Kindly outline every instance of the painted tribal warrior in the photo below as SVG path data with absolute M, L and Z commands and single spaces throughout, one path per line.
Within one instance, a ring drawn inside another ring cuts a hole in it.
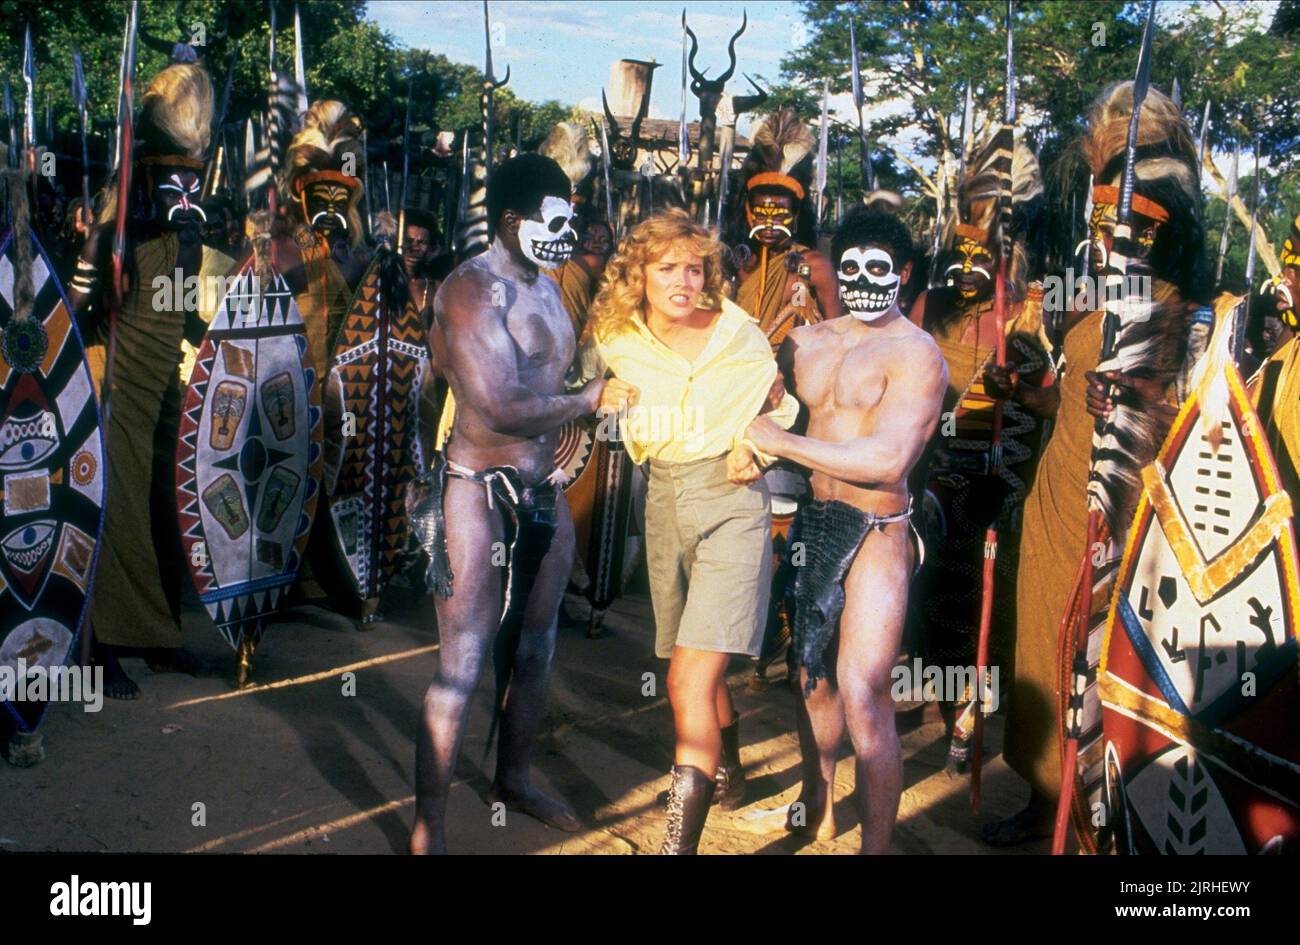
M 742 169 L 745 242 L 738 252 L 740 280 L 735 302 L 758 321 L 775 354 L 791 329 L 840 315 L 834 268 L 823 254 L 814 249 L 813 223 L 817 217 L 811 196 L 812 159 L 815 140 L 794 112 L 786 109 L 764 121 L 754 132 L 750 154 Z M 778 558 L 786 544 L 795 511 L 810 494 L 807 473 L 786 462 L 766 471 L 764 477 L 772 497 L 773 545 Z M 759 672 L 777 655 L 789 634 L 789 616 L 783 608 L 790 572 L 776 567 L 767 632 Z M 729 807 L 738 803 L 744 795 L 727 798 Z M 737 760 L 734 779 L 743 778 Z
M 547 797 L 531 785 L 528 765 L 544 706 L 557 625 L 557 612 L 574 557 L 573 526 L 554 463 L 556 431 L 566 422 L 595 412 L 606 381 L 596 378 L 572 395 L 565 393 L 565 378 L 576 351 L 576 340 L 555 283 L 539 274 L 566 261 L 574 249 L 569 177 L 550 159 L 527 153 L 495 167 L 486 199 L 496 235 L 488 250 L 456 269 L 437 293 L 431 345 L 457 403 L 454 431 L 426 481 L 426 493 L 407 500 L 430 561 L 429 582 L 435 594 L 441 646 L 438 674 L 425 696 L 417 745 L 417 816 L 411 840 L 412 853 L 444 852 L 447 798 L 466 723 L 470 698 L 489 650 L 498 675 L 493 724 L 501 723 L 494 792 L 502 802 L 563 830 L 578 830 L 578 822 L 565 803 Z
M 207 73 L 197 64 L 174 64 L 158 74 L 146 90 L 137 124 L 133 191 L 127 224 L 129 265 L 125 295 L 114 320 L 106 378 L 92 348 L 91 361 L 111 408 L 106 437 L 108 500 L 91 618 L 110 697 L 135 698 L 139 689 L 120 668 L 118 655 L 143 655 L 152 669 L 195 671 L 199 663 L 181 648 L 180 593 L 184 572 L 175 516 L 175 449 L 183 382 L 180 373 L 183 340 L 197 346 L 220 299 L 220 281 L 234 261 L 200 241 L 205 217 L 198 200 L 212 118 L 213 88 Z M 79 257 L 68 295 L 92 342 L 106 340 L 111 296 L 108 259 L 114 220 L 120 208 L 111 196 Z
M 985 840 L 1002 846 L 1049 834 L 1061 776 L 1058 720 L 1064 717 L 1059 639 L 1062 617 L 1071 602 L 1087 536 L 1088 483 L 1095 417 L 1113 408 L 1118 449 L 1107 450 L 1097 468 L 1109 539 L 1095 556 L 1094 587 L 1079 590 L 1096 603 L 1108 599 L 1124 536 L 1140 491 L 1139 470 L 1153 460 L 1186 391 L 1188 369 L 1205 343 L 1212 315 L 1204 306 L 1210 291 L 1201 214 L 1197 152 L 1189 127 L 1174 102 L 1153 87 L 1143 102 L 1138 135 L 1132 227 L 1141 255 L 1130 261 L 1130 270 L 1149 276 L 1149 319 L 1122 328 L 1114 359 L 1099 365 L 1103 310 L 1066 312 L 1063 320 L 1065 371 L 1062 378 L 1058 419 L 1026 502 L 1017 590 L 1015 673 L 1004 750 L 1007 763 L 1032 786 L 1029 805 L 1014 817 L 988 825 Z M 1111 252 L 1128 129 L 1133 108 L 1133 82 L 1110 86 L 1090 108 L 1087 131 L 1076 147 L 1095 179 L 1089 249 L 1091 278 L 1102 278 Z M 1079 746 L 1080 763 L 1101 774 L 1099 728 L 1086 730 Z M 1085 808 L 1099 789 L 1095 779 L 1079 794 Z M 1093 632 L 1104 622 L 1105 606 L 1094 607 Z M 1117 393 L 1108 397 L 1106 384 L 1114 384 Z
M 793 661 L 801 694 L 798 723 L 804 781 L 798 804 L 790 809 L 789 827 L 823 839 L 835 836 L 833 785 L 839 749 L 847 730 L 857 762 L 857 801 L 862 824 L 862 853 L 888 853 L 902 785 L 902 761 L 890 689 L 891 671 L 900 648 L 910 583 L 917 555 L 907 478 L 938 421 L 948 374 L 935 342 L 906 319 L 896 301 L 912 270 L 912 239 L 899 218 L 879 210 L 860 210 L 846 218 L 832 243 L 841 302 L 848 315 L 794 329 L 783 342 L 778 361 L 788 389 L 809 410 L 806 434 L 788 433 L 763 415 L 750 424 L 746 435 L 756 448 L 810 469 L 814 500 L 799 510 L 790 545 L 804 555 L 796 577 Z
M 995 364 L 997 324 L 993 299 L 1000 244 L 995 232 L 998 212 L 1000 138 L 992 135 L 974 154 L 946 228 L 945 250 L 939 258 L 945 284 L 921 293 L 909 316 L 935 338 L 948 369 L 949 387 L 945 397 L 945 420 L 930 444 L 923 511 L 928 552 L 914 591 L 913 616 L 923 661 L 934 666 L 974 667 L 980 623 L 985 532 L 993 524 L 999 537 L 989 665 L 1002 667 L 999 680 L 1008 679 L 1015 620 L 1015 587 L 1021 508 L 1036 466 L 1048 418 L 1055 413 L 1058 395 L 1042 336 L 1042 286 L 1028 281 L 1032 236 L 1043 191 L 1037 160 L 1022 142 L 1012 156 L 1012 257 L 1008 265 L 1007 365 Z M 940 702 L 949 734 L 949 766 L 964 772 L 969 758 L 973 722 L 971 692 L 955 702 Z M 1002 400 L 1001 459 L 994 474 L 992 416 L 996 400 Z
M 289 238 L 280 235 L 276 242 L 277 263 L 294 293 L 307 332 L 309 357 L 319 382 L 324 383 L 334 341 L 357 286 L 369 263 L 358 205 L 366 158 L 361 145 L 362 124 L 341 102 L 325 100 L 313 103 L 305 116 L 303 126 L 289 145 L 282 194 L 287 218 L 293 228 Z

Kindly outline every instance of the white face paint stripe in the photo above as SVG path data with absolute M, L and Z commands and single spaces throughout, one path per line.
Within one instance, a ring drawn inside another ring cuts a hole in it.
M 541 221 L 531 220 L 522 221 L 519 228 L 520 249 L 528 260 L 542 269 L 552 269 L 561 265 L 570 258 L 576 246 L 576 235 L 571 225 L 573 210 L 568 200 L 551 195 L 543 198 L 540 210 Z
M 873 321 L 892 309 L 901 286 L 901 275 L 894 271 L 894 261 L 890 254 L 878 248 L 851 247 L 841 255 L 837 276 L 839 283 L 841 300 L 850 315 L 863 321 Z M 873 276 L 868 267 L 881 265 L 888 267 L 884 276 Z M 845 271 L 845 263 L 857 264 L 856 272 L 850 273 Z

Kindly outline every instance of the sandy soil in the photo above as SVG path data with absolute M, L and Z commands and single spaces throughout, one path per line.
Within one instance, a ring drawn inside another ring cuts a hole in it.
M 163 851 L 381 853 L 405 851 L 413 809 L 414 736 L 420 702 L 438 658 L 429 602 L 394 589 L 384 607 L 389 619 L 364 633 L 345 617 L 314 607 L 295 608 L 269 630 L 257 654 L 256 677 L 262 688 L 232 693 L 234 657 L 201 613 L 186 614 L 186 644 L 212 662 L 218 672 L 205 678 L 152 674 L 139 659 L 124 663 L 144 691 L 137 702 L 108 702 L 97 715 L 70 705 L 54 706 L 42 728 L 47 759 L 31 769 L 0 765 L 0 851 Z M 492 772 L 480 762 L 490 711 L 490 671 L 480 684 L 450 804 L 449 844 L 455 853 L 654 853 L 663 828 L 654 797 L 667 786 L 673 734 L 664 689 L 666 664 L 651 657 L 652 628 L 647 600 L 633 596 L 619 601 L 607 616 L 605 637 L 592 641 L 578 628 L 561 627 L 548 710 L 534 764 L 536 783 L 567 798 L 589 828 L 580 834 L 563 834 L 513 812 L 498 826 L 483 798 Z M 737 660 L 730 678 L 742 719 L 742 754 L 750 780 L 749 806 L 730 814 L 713 809 L 701 846 L 704 853 L 852 853 L 861 837 L 849 797 L 854 776 L 846 745 L 837 773 L 837 817 L 842 833 L 832 841 L 809 843 L 782 832 L 761 833 L 762 812 L 790 803 L 799 791 L 792 697 L 776 667 L 768 688 L 754 693 L 746 684 L 750 664 Z M 905 754 L 905 785 L 893 847 L 903 853 L 990 853 L 975 837 L 978 821 L 1013 813 L 1026 791 L 997 755 L 985 769 L 984 808 L 978 818 L 969 811 L 967 781 L 944 774 L 943 727 L 931 710 L 899 716 Z M 991 753 L 1001 748 L 1001 718 L 988 726 Z M 644 673 L 655 673 L 657 695 L 642 696 Z M 344 672 L 355 672 L 355 695 L 345 695 Z M 1042 841 L 1014 851 L 1041 854 L 1048 845 Z M 195 826 L 195 804 L 202 804 L 207 824 Z

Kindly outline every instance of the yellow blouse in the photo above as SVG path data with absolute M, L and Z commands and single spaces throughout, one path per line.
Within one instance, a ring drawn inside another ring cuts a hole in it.
M 639 402 L 617 419 L 618 431 L 631 460 L 639 464 L 650 458 L 675 464 L 725 455 L 742 440 L 747 425 L 758 415 L 778 371 L 768 342 L 757 322 L 738 306 L 725 298 L 710 338 L 694 361 L 689 361 L 656 338 L 639 315 L 631 320 L 631 327 L 611 337 L 589 339 L 578 354 L 578 384 L 611 371 L 614 376 L 639 388 Z M 767 415 L 785 429 L 793 425 L 798 415 L 799 403 L 787 392 L 779 406 Z M 764 465 L 773 461 L 773 457 L 758 455 Z

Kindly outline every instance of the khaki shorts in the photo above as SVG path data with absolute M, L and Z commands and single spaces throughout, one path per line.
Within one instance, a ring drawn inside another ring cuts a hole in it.
M 646 551 L 656 628 L 655 655 L 670 659 L 674 646 L 758 657 L 763 639 L 771 584 L 772 562 L 770 495 L 763 480 L 742 487 L 727 481 L 725 457 L 671 465 L 650 460 L 646 506 Z

